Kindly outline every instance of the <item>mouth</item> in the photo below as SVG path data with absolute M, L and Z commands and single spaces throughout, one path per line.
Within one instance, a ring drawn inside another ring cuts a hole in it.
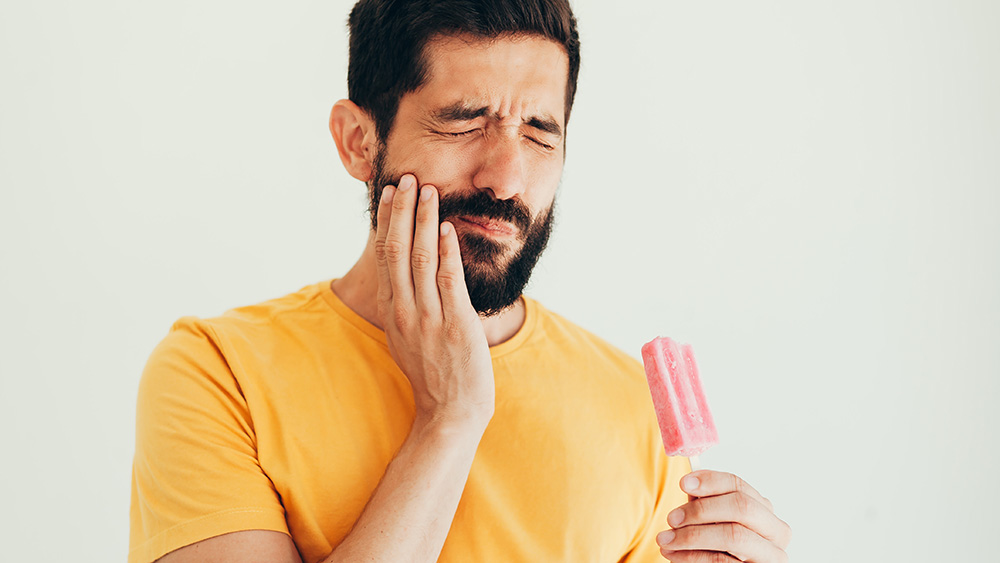
M 473 230 L 489 236 L 498 238 L 513 237 L 517 235 L 517 229 L 508 222 L 479 217 L 469 216 L 458 216 L 451 219 L 454 223 L 464 225 L 472 228 Z

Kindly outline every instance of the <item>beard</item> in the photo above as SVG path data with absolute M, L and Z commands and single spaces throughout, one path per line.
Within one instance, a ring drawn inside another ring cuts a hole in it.
M 509 222 L 517 227 L 517 242 L 521 246 L 511 255 L 511 246 L 473 232 L 458 233 L 465 280 L 472 306 L 483 317 L 493 316 L 511 307 L 521 296 L 535 266 L 546 246 L 554 224 L 554 203 L 533 220 L 527 207 L 520 199 L 497 200 L 485 189 L 476 189 L 472 193 L 440 195 L 439 218 L 441 222 L 463 216 L 497 220 Z M 402 175 L 388 168 L 385 144 L 380 144 L 372 164 L 372 176 L 368 183 L 370 199 L 369 206 L 372 230 L 377 231 L 377 210 L 384 186 L 397 186 Z

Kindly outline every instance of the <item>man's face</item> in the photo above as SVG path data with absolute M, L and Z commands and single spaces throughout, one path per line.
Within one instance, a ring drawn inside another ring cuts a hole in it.
M 474 308 L 484 315 L 496 314 L 514 303 L 522 292 L 551 232 L 554 196 L 560 180 L 564 155 L 564 112 L 568 59 L 561 45 L 538 36 L 485 41 L 451 37 L 431 40 L 426 49 L 430 75 L 421 88 L 402 97 L 390 137 L 378 149 L 369 183 L 373 218 L 384 185 L 396 185 L 403 174 L 412 172 L 421 184 L 433 184 L 440 192 L 440 219 L 452 222 L 459 237 L 467 283 Z

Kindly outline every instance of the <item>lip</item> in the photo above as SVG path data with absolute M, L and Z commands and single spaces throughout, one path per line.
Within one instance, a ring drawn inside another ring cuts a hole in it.
M 511 237 L 515 236 L 517 231 L 515 227 L 507 222 L 481 218 L 481 217 L 459 216 L 453 218 L 453 221 L 469 226 L 481 232 L 494 237 Z

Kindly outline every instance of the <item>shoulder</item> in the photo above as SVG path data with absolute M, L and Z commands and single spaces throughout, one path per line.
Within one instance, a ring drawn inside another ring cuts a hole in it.
M 309 330 L 308 318 L 323 318 L 322 282 L 308 286 L 287 295 L 255 304 L 232 309 L 214 317 L 201 318 L 193 316 L 182 317 L 173 323 L 167 334 L 157 345 L 149 356 L 140 385 L 140 391 L 148 387 L 160 388 L 180 383 L 184 380 L 213 381 L 217 384 L 222 380 L 230 380 L 238 375 L 240 359 L 249 353 L 263 354 L 303 330 Z
M 307 325 L 310 317 L 314 319 L 328 317 L 329 309 L 322 297 L 322 289 L 326 281 L 308 285 L 292 293 L 254 304 L 234 308 L 214 317 L 204 317 L 186 316 L 179 319 L 172 325 L 167 336 L 158 348 L 174 349 L 179 345 L 191 346 L 199 343 L 202 348 L 213 348 L 224 354 L 230 346 L 238 346 L 241 341 L 256 341 L 255 345 L 270 340 L 281 333 L 303 324 Z

